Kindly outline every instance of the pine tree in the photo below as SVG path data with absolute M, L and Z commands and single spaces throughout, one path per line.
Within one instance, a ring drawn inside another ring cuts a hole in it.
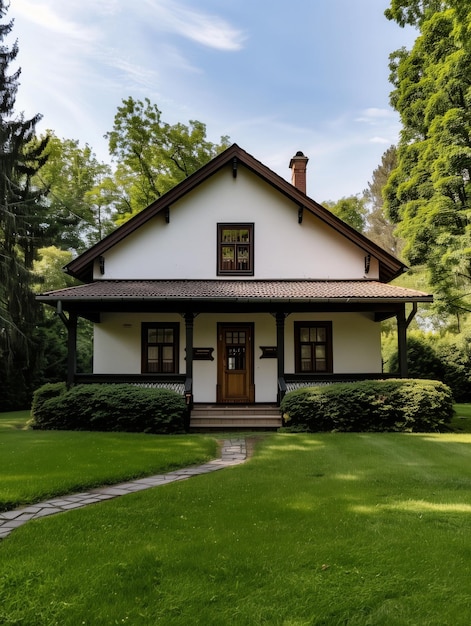
M 36 249 L 43 243 L 44 209 L 41 205 L 41 199 L 44 192 L 33 187 L 32 178 L 44 162 L 43 153 L 48 139 L 36 141 L 35 128 L 41 116 L 26 120 L 23 115 L 15 115 L 15 105 L 20 69 L 9 74 L 10 64 L 15 61 L 18 53 L 17 41 L 9 48 L 5 41 L 13 27 L 13 21 L 0 24 L 0 409 L 23 408 L 28 401 L 35 374 L 35 358 L 38 354 L 36 328 L 42 314 L 35 301 L 32 289 L 33 279 L 32 268 Z M 8 2 L 0 0 L 0 19 L 4 18 L 8 10 Z
M 397 256 L 399 255 L 402 247 L 402 243 L 395 234 L 396 225 L 389 220 L 384 209 L 383 191 L 387 183 L 389 176 L 396 166 L 397 161 L 396 152 L 396 148 L 393 144 L 382 154 L 381 164 L 373 171 L 372 180 L 368 182 L 368 186 L 364 193 L 364 199 L 368 206 L 369 212 L 367 218 L 367 225 L 366 234 L 371 239 L 386 250 Z

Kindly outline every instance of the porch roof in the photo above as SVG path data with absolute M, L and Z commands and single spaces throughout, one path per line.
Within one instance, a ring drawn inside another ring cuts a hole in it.
M 44 293 L 38 296 L 38 300 L 53 305 L 60 301 L 72 305 L 98 304 L 153 302 L 163 302 L 176 305 L 195 302 L 232 303 L 236 304 L 253 303 L 276 303 L 343 304 L 347 305 L 360 304 L 419 302 L 433 302 L 433 296 L 423 292 L 370 280 L 331 280 L 183 280 L 101 280 L 82 285 Z

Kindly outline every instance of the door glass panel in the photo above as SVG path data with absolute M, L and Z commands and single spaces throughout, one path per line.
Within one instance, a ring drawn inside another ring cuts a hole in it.
M 300 328 L 300 341 L 304 343 L 305 343 L 309 342 L 309 338 L 310 336 L 309 332 L 309 328 Z
M 227 370 L 245 370 L 245 347 L 237 347 L 233 346 L 231 347 L 227 347 Z

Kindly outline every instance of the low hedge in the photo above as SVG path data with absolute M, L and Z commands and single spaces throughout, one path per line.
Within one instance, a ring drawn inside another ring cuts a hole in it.
M 78 385 L 67 391 L 64 384 L 59 383 L 55 385 L 44 385 L 35 392 L 32 407 L 32 428 L 48 430 L 71 430 L 140 432 L 160 434 L 184 432 L 186 406 L 184 398 L 172 390 L 153 388 L 144 388 L 127 384 L 100 384 Z
M 450 388 L 438 381 L 411 379 L 391 379 L 353 383 L 343 383 L 303 388 L 287 393 L 280 404 L 284 425 L 291 430 L 302 430 L 310 432 L 331 431 L 358 432 L 374 431 L 411 432 L 437 432 L 445 430 L 453 415 L 453 398 Z

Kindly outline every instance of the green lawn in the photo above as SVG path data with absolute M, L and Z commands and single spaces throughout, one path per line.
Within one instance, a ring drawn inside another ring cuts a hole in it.
M 162 436 L 139 434 L 23 430 L 29 418 L 29 411 L 0 414 L 0 511 L 11 509 L 21 504 L 36 502 L 54 496 L 148 475 L 166 472 L 177 468 L 204 462 L 217 456 L 217 443 L 213 438 L 200 436 Z
M 29 410 L 25 410 L 23 411 L 17 411 L 4 413 L 0 413 L 0 435 L 3 431 L 10 430 L 26 430 L 28 421 L 32 418 Z
M 471 434 L 339 434 L 272 434 L 258 440 L 254 456 L 246 464 L 26 524 L 0 543 L 0 623 L 42 626 L 176 625 L 233 626 L 262 625 L 299 626 L 311 625 L 388 626 L 467 626 L 471 621 Z
M 455 415 L 452 421 L 451 428 L 456 432 L 471 433 L 471 404 L 458 404 L 458 403 L 454 405 Z

